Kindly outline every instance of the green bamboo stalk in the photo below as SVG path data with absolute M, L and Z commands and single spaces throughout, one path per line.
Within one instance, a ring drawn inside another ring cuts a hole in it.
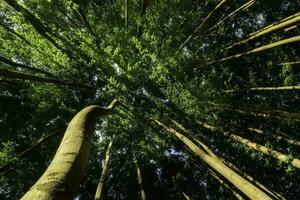
M 187 38 L 180 46 L 177 51 L 177 52 L 181 49 L 193 38 L 194 34 L 195 34 L 200 30 L 201 30 L 206 23 L 215 12 L 225 3 L 226 3 L 227 0 L 221 0 L 219 4 L 210 12 L 198 27 L 190 34 Z
M 248 38 L 241 41 L 233 44 L 231 46 L 224 48 L 227 49 L 227 50 L 239 45 L 244 44 L 250 41 L 258 38 L 265 35 L 275 31 L 278 30 L 279 30 L 291 25 L 300 21 L 300 16 L 297 16 L 290 19 L 276 25 L 270 27 L 266 29 L 255 34 L 253 34 Z M 300 15 L 299 13 L 298 15 Z
M 283 86 L 279 87 L 256 87 L 244 89 L 234 90 L 226 90 L 223 92 L 230 93 L 238 92 L 251 91 L 289 91 L 300 90 L 300 86 Z
M 246 52 L 234 55 L 223 58 L 216 61 L 209 62 L 207 63 L 208 65 L 216 63 L 218 63 L 226 61 L 233 59 L 239 58 L 243 56 L 252 54 L 267 50 L 272 48 L 288 44 L 298 42 L 300 41 L 300 35 L 298 36 L 297 36 L 282 40 L 260 47 L 256 48 Z

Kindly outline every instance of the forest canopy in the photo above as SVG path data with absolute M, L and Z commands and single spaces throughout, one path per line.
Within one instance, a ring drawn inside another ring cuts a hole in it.
M 296 0 L 184 0 L 17 0 L 1 0 L 0 5 L 0 199 L 105 199 L 114 200 L 131 199 L 151 200 L 242 199 L 261 199 L 300 200 L 300 2 Z

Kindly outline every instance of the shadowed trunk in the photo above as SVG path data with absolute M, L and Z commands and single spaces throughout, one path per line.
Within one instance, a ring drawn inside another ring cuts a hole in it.
M 108 173 L 110 157 L 111 153 L 111 149 L 113 141 L 114 140 L 111 140 L 108 145 L 106 152 L 106 154 L 103 168 L 99 182 L 97 188 L 95 195 L 95 196 L 94 200 L 100 200 L 102 195 L 103 188 L 105 180 L 106 177 Z
M 230 168 L 225 165 L 219 158 L 212 156 L 201 149 L 189 139 L 185 136 L 174 129 L 173 128 L 169 128 L 158 120 L 154 120 L 155 122 L 161 126 L 170 133 L 174 135 L 180 140 L 187 146 L 206 163 L 216 171 L 223 176 L 236 187 L 247 196 L 252 199 L 269 200 L 273 199 L 266 194 L 247 180 L 242 177 L 235 172 Z
M 35 184 L 22 198 L 22 200 L 31 200 L 35 199 L 42 200 L 72 200 L 77 193 L 84 170 L 88 162 L 91 144 L 91 140 L 97 117 L 104 116 L 110 114 L 118 102 L 115 100 L 106 108 L 98 106 L 92 105 L 85 108 L 75 115 L 69 124 L 61 143 L 51 163 L 45 172 Z

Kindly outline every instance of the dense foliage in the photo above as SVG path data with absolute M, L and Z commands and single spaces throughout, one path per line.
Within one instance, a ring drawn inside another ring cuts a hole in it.
M 51 161 L 68 123 L 77 112 L 88 105 L 94 104 L 104 106 L 116 98 L 121 103 L 111 115 L 100 119 L 97 123 L 89 165 L 87 169 L 78 194 L 81 199 L 92 199 L 95 193 L 108 143 L 114 138 L 108 175 L 105 181 L 104 199 L 140 199 L 140 193 L 135 166 L 132 160 L 137 159 L 142 175 L 144 188 L 148 199 L 185 199 L 185 195 L 193 199 L 231 199 L 241 192 L 204 162 L 179 140 L 154 121 L 158 119 L 170 127 L 176 127 L 174 120 L 189 130 L 185 134 L 190 138 L 198 138 L 226 163 L 235 166 L 237 172 L 243 176 L 249 175 L 274 193 L 287 199 L 300 199 L 300 169 L 291 162 L 300 157 L 300 32 L 299 19 L 300 3 L 296 0 L 248 0 L 228 1 L 224 0 L 190 1 L 171 0 L 167 1 L 145 0 L 2 0 L 0 5 L 0 194 L 0 199 L 19 199 L 38 179 Z M 284 154 L 288 159 L 282 160 L 274 158 L 274 151 Z M 267 31 L 255 33 L 272 24 Z M 283 19 L 291 17 L 280 27 Z M 210 129 L 205 124 L 215 127 Z M 253 148 L 250 143 L 258 148 Z

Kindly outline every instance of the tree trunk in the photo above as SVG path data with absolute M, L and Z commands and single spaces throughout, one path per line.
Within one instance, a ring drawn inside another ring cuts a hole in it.
M 235 90 L 227 90 L 223 92 L 229 93 L 240 92 L 257 91 L 289 91 L 300 90 L 300 86 L 283 86 L 281 87 L 256 87 L 243 89 Z
M 43 77 L 38 76 L 12 70 L 4 69 L 5 68 L 0 68 L 0 76 L 2 76 L 8 78 L 15 78 L 25 80 L 35 81 L 37 82 L 50 83 L 58 85 L 62 85 L 71 87 L 75 87 L 88 88 L 92 89 L 92 87 L 85 85 L 84 85 L 77 83 L 68 82 L 61 80 L 51 78 Z
M 22 158 L 30 153 L 36 148 L 39 146 L 45 141 L 49 138 L 61 132 L 63 130 L 61 129 L 60 129 L 45 136 L 41 138 L 35 143 L 31 146 L 17 155 L 16 154 L 16 158 L 20 159 L 21 158 Z M 0 167 L 0 173 L 4 173 L 3 174 L 9 171 L 15 170 L 18 166 L 19 165 L 14 164 L 14 166 L 11 166 L 11 164 L 7 164 L 5 165 Z
M 270 195 L 275 199 L 285 200 L 285 198 L 281 195 L 276 192 L 271 190 L 267 188 L 256 180 L 247 174 L 243 172 L 238 168 L 234 165 L 228 161 L 223 159 L 224 158 L 219 157 L 206 145 L 195 137 L 192 136 L 193 140 L 208 154 L 211 156 L 221 160 L 224 164 L 228 166 L 232 169 L 236 171 L 256 186 L 258 187 L 265 192 L 266 192 Z M 176 126 L 178 128 L 185 133 L 191 135 L 190 132 L 186 129 L 180 124 L 173 120 L 171 120 Z M 195 163 L 196 165 L 196 162 Z
M 140 190 L 141 200 L 146 200 L 146 195 L 143 184 L 142 178 L 141 171 L 139 167 L 138 163 L 136 159 L 134 159 L 133 162 L 136 168 L 137 175 L 137 179 L 139 186 Z
M 54 77 L 54 75 L 49 72 L 48 72 L 44 70 L 33 67 L 18 63 L 12 61 L 0 55 L 0 61 L 6 64 L 16 68 L 21 68 L 26 69 L 39 73 L 43 74 L 49 77 Z
M 300 147 L 300 142 L 296 140 L 291 139 L 286 136 L 286 134 L 285 134 L 282 136 L 281 136 L 274 134 L 267 134 L 263 131 L 259 129 L 255 128 L 247 128 L 248 130 L 259 134 L 266 135 L 267 135 L 278 140 L 282 140 L 290 144 L 295 145 L 299 147 Z
M 230 56 L 220 59 L 216 61 L 209 62 L 207 63 L 208 65 L 216 63 L 218 63 L 226 61 L 233 59 L 242 57 L 243 56 L 252 54 L 263 51 L 276 47 L 292 43 L 299 42 L 300 40 L 300 35 L 286 39 L 275 42 L 272 43 L 264 46 L 258 47 L 249 51 L 242 53 Z
M 111 140 L 108 145 L 106 152 L 106 154 L 103 168 L 99 182 L 97 188 L 95 195 L 94 200 L 100 200 L 102 195 L 103 188 L 105 179 L 108 173 L 110 157 L 111 153 L 111 149 L 113 141 L 114 140 Z
M 254 4 L 255 0 L 251 0 L 249 1 L 238 8 L 229 14 L 221 20 L 215 25 L 208 30 L 209 31 L 213 30 L 214 29 L 224 22 L 226 20 L 231 17 L 235 15 L 240 11 L 244 9 L 248 8 L 248 6 L 250 6 Z
M 185 46 L 193 37 L 198 31 L 202 29 L 205 24 L 216 11 L 225 3 L 226 3 L 227 0 L 221 0 L 221 2 L 210 12 L 198 27 L 190 34 L 187 38 L 180 46 L 177 51 L 177 52 Z
M 265 35 L 275 31 L 278 30 L 282 29 L 288 26 L 298 22 L 300 21 L 300 11 L 299 13 L 295 14 L 299 16 L 297 16 L 293 17 L 290 19 L 277 24 L 277 25 L 270 26 L 270 27 L 263 30 L 255 34 L 251 34 L 251 36 L 250 37 L 246 39 L 236 43 L 224 49 L 229 49 L 235 46 L 242 45 L 240 44 L 245 44 L 245 43 L 255 39 L 257 38 Z
M 213 178 L 215 178 L 219 183 L 230 191 L 232 192 L 232 193 L 236 198 L 236 199 L 240 200 L 244 200 L 244 198 L 236 191 L 223 180 L 221 180 L 223 179 L 219 177 L 213 170 L 209 169 L 209 172 Z
M 298 12 L 285 18 L 277 22 L 271 24 L 261 29 L 249 34 L 250 37 L 263 31 L 265 31 L 265 30 L 277 25 L 281 23 L 296 17 L 300 16 L 300 12 Z
M 191 200 L 191 199 L 188 195 L 183 192 L 184 193 L 182 193 L 186 200 Z
M 252 199 L 267 200 L 271 200 L 271 198 L 266 194 L 258 188 L 256 187 L 248 181 L 236 173 L 231 169 L 224 164 L 221 160 L 216 157 L 214 157 L 203 151 L 190 140 L 182 134 L 175 130 L 171 128 L 169 128 L 157 120 L 155 120 L 155 122 L 163 127 L 169 132 L 173 134 L 186 145 L 205 162 L 211 167 L 223 176 L 247 196 Z
M 227 132 L 218 132 L 216 127 L 209 125 L 205 123 L 198 122 L 199 124 L 208 129 L 213 131 L 217 131 L 217 132 L 229 137 L 236 141 L 240 142 L 240 143 L 244 144 L 249 147 L 265 154 L 273 157 L 283 162 L 290 164 L 299 169 L 300 169 L 300 160 L 296 158 L 291 158 L 291 157 L 287 155 L 274 150 L 258 144 L 251 141 L 247 139 L 245 139 L 237 135 Z
M 51 163 L 45 172 L 35 184 L 22 198 L 22 200 L 31 200 L 35 199 L 44 200 L 72 200 L 77 193 L 84 170 L 88 162 L 92 136 L 95 126 L 96 120 L 98 117 L 110 114 L 118 102 L 115 100 L 106 108 L 98 106 L 92 105 L 85 108 L 75 115 L 69 124 L 61 143 Z
M 262 117 L 273 117 L 281 120 L 287 118 L 292 118 L 295 120 L 300 121 L 300 113 L 294 113 L 278 110 L 270 110 L 252 109 L 248 109 L 237 107 L 232 107 L 231 105 L 214 103 L 215 102 L 200 102 L 202 103 L 210 105 L 216 107 L 220 107 L 230 111 L 239 112 L 237 113 L 252 115 Z

